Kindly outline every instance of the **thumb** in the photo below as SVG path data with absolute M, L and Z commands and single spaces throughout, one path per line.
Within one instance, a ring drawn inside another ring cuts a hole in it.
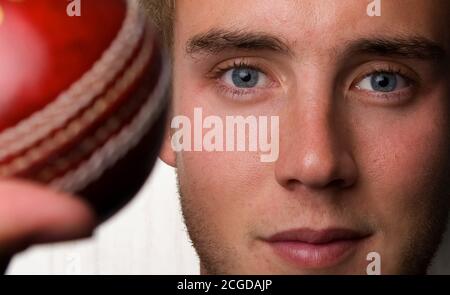
M 16 180 L 0 180 L 0 271 L 5 267 L 11 256 L 33 244 L 52 242 L 74 239 L 91 236 L 96 224 L 96 219 L 94 211 L 80 199 L 70 195 L 56 192 L 51 190 L 29 182 Z

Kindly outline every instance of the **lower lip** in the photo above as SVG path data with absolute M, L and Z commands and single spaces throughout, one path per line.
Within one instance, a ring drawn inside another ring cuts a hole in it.
M 313 244 L 296 241 L 289 241 L 271 242 L 270 244 L 276 253 L 283 258 L 298 267 L 311 269 L 331 267 L 341 262 L 355 251 L 360 240 L 342 240 L 324 244 Z

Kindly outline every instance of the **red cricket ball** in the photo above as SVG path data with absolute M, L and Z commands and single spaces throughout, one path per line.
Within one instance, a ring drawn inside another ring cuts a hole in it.
M 38 0 L 0 0 L 0 177 L 19 177 L 41 182 L 61 190 L 75 193 L 87 199 L 103 219 L 117 210 L 138 191 L 152 169 L 162 140 L 169 76 L 168 65 L 152 27 L 134 0 L 108 0 L 80 1 L 80 15 L 71 16 L 67 9 L 72 1 Z

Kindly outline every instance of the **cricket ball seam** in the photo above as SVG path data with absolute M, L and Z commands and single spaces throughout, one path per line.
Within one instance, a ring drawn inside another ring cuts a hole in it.
M 75 82 L 65 91 L 60 94 L 53 102 L 49 104 L 43 109 L 36 112 L 30 117 L 23 120 L 14 126 L 7 129 L 0 133 L 0 161 L 13 154 L 15 154 L 33 145 L 64 125 L 78 112 L 94 100 L 94 98 L 104 91 L 106 87 L 117 75 L 122 70 L 138 45 L 145 29 L 145 21 L 144 16 L 140 13 L 138 3 L 134 0 L 127 0 L 127 12 L 121 29 L 109 48 L 105 50 L 101 58 L 80 79 Z M 29 130 L 33 130 L 32 134 Z
M 54 180 L 49 184 L 54 188 L 70 192 L 76 192 L 81 190 L 100 177 L 107 169 L 111 167 L 126 154 L 130 150 L 139 143 L 140 140 L 146 133 L 160 116 L 167 105 L 166 93 L 170 83 L 170 69 L 168 57 L 165 55 L 164 51 L 160 51 L 162 63 L 162 71 L 154 90 L 149 96 L 147 100 L 128 126 L 123 127 L 119 133 L 111 138 L 101 147 L 87 160 L 82 163 L 76 170 L 69 171 L 66 175 Z M 145 38 L 149 44 L 144 44 L 144 47 L 150 47 L 151 43 L 148 42 L 153 38 Z
M 153 48 L 152 45 L 154 40 L 152 36 L 147 34 L 144 39 L 144 44 L 141 46 L 140 51 L 131 65 L 106 93 L 106 94 L 94 102 L 93 106 L 85 111 L 85 112 L 73 121 L 50 137 L 45 139 L 37 145 L 32 147 L 23 154 L 15 157 L 8 163 L 0 164 L 0 176 L 6 176 L 17 175 L 33 166 L 36 162 L 46 158 L 61 147 L 71 142 L 78 135 L 79 131 L 87 129 L 93 121 L 100 117 L 104 111 L 125 93 L 132 84 L 136 81 L 137 77 L 141 74 L 151 57 Z M 90 139 L 95 142 L 95 136 Z

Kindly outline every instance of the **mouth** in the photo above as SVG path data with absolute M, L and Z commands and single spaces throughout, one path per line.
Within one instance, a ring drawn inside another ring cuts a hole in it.
M 321 230 L 314 230 L 306 228 L 301 228 L 277 233 L 266 240 L 277 255 L 288 262 L 302 269 L 313 269 L 326 268 L 334 266 L 345 260 L 349 256 L 356 251 L 361 242 L 366 239 L 369 235 L 355 230 L 339 228 L 332 228 Z

